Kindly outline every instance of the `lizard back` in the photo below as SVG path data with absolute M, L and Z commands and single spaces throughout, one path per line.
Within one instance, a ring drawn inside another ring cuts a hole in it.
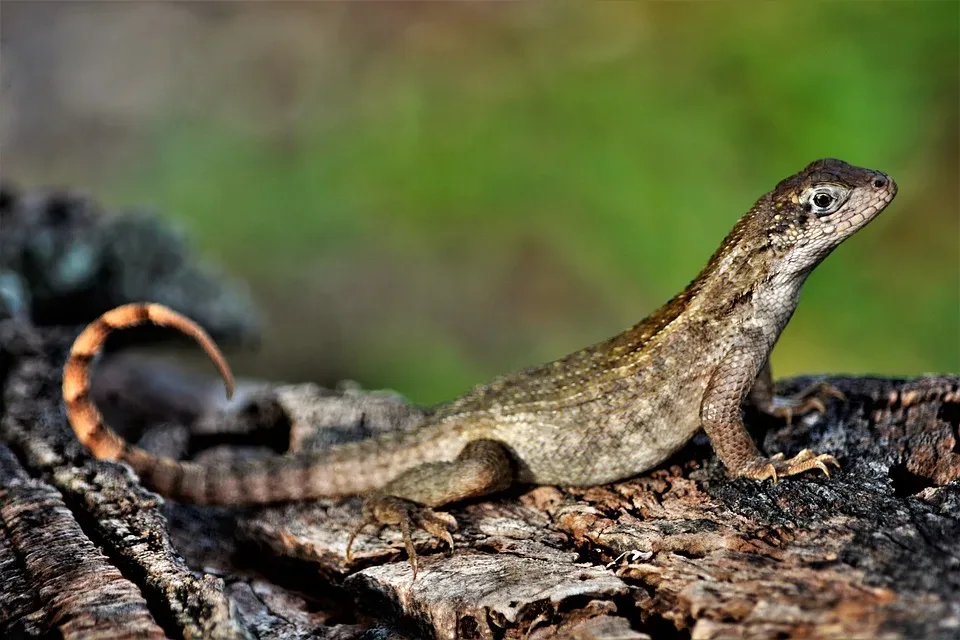
M 736 285 L 737 281 L 756 282 L 764 280 L 762 261 L 755 259 L 757 254 L 769 249 L 766 245 L 752 246 L 744 242 L 744 238 L 756 235 L 752 211 L 741 218 L 699 274 L 679 293 L 639 322 L 619 334 L 548 363 L 518 371 L 477 386 L 460 398 L 437 409 L 433 417 L 439 420 L 494 413 L 499 416 L 558 410 L 585 404 L 603 396 L 610 389 L 611 383 L 643 372 L 644 365 L 654 357 L 656 349 L 684 320 L 692 305 L 711 307 L 714 317 L 723 317 L 752 293 Z M 749 269 L 752 273 L 722 274 L 732 263 L 738 270 Z

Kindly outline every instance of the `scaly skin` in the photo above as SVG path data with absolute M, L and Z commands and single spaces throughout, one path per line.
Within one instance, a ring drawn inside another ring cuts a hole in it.
M 213 466 L 158 458 L 123 441 L 106 427 L 89 398 L 89 365 L 110 331 L 149 321 L 174 327 L 197 338 L 231 386 L 229 369 L 213 343 L 192 321 L 159 305 L 135 304 L 115 309 L 90 325 L 77 339 L 65 367 L 63 390 L 69 419 L 80 440 L 98 457 L 127 461 L 149 487 L 173 498 L 199 503 L 250 504 L 366 493 L 366 521 L 401 526 L 415 572 L 417 563 L 408 532 L 415 525 L 449 541 L 453 519 L 430 508 L 500 490 L 514 483 L 577 485 L 602 484 L 636 475 L 659 464 L 703 427 L 729 474 L 759 479 L 776 478 L 838 463 L 832 456 L 805 451 L 788 461 L 780 454 L 767 458 L 759 452 L 742 423 L 741 407 L 746 401 L 771 414 L 784 417 L 824 407 L 818 395 L 837 395 L 823 387 L 785 401 L 773 398 L 768 356 L 793 312 L 806 277 L 833 249 L 879 214 L 896 195 L 896 184 L 885 174 L 829 159 L 814 162 L 764 195 L 738 222 L 698 276 L 683 291 L 639 323 L 619 335 L 547 364 L 501 377 L 438 409 L 410 431 L 317 452 Z

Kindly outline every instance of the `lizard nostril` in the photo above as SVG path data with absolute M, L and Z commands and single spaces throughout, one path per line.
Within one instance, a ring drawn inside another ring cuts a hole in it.
M 878 189 L 883 188 L 887 186 L 888 182 L 887 177 L 876 177 L 873 182 L 873 186 Z

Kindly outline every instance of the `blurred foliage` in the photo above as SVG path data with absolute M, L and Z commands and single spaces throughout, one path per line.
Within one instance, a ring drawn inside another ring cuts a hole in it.
M 960 369 L 960 213 L 957 196 L 960 77 L 960 4 L 953 2 L 783 3 L 550 3 L 458 8 L 436 5 L 325 14 L 325 57 L 291 68 L 283 63 L 236 64 L 243 81 L 206 78 L 243 106 L 241 117 L 180 107 L 174 97 L 155 115 L 154 132 L 136 160 L 115 168 L 105 188 L 115 201 L 151 203 L 184 221 L 202 247 L 232 271 L 249 279 L 270 315 L 263 355 L 239 360 L 249 373 L 328 382 L 343 376 L 400 390 L 420 402 L 442 401 L 495 374 L 550 359 L 618 332 L 658 306 L 692 279 L 735 221 L 763 193 L 816 157 L 832 156 L 888 172 L 900 183 L 900 195 L 887 212 L 828 259 L 809 280 L 797 313 L 774 354 L 774 373 L 841 372 L 903 375 Z M 276 30 L 276 48 L 310 36 Z M 258 20 L 267 31 L 278 10 Z

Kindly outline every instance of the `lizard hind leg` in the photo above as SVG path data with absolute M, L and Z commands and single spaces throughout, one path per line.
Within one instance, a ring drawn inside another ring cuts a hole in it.
M 479 440 L 468 443 L 454 461 L 425 463 L 402 474 L 377 491 L 366 497 L 363 508 L 363 521 L 353 530 L 347 545 L 347 559 L 352 560 L 352 545 L 358 533 L 369 524 L 400 527 L 415 580 L 418 567 L 417 556 L 410 533 L 414 527 L 424 530 L 432 536 L 445 541 L 452 551 L 454 542 L 449 530 L 457 528 L 456 520 L 447 513 L 434 511 L 433 507 L 437 507 L 469 498 L 482 496 L 508 488 L 514 479 L 512 460 L 507 450 L 501 443 L 490 440 Z
M 388 526 L 397 526 L 400 530 L 415 580 L 418 568 L 417 556 L 411 533 L 414 528 L 422 529 L 434 537 L 445 541 L 452 551 L 454 544 L 450 530 L 456 528 L 457 524 L 453 516 L 444 512 L 439 512 L 409 500 L 379 492 L 367 496 L 363 506 L 363 520 L 353 530 L 348 541 L 346 554 L 348 561 L 353 561 L 352 546 L 358 534 L 369 525 L 377 525 L 379 531 Z

